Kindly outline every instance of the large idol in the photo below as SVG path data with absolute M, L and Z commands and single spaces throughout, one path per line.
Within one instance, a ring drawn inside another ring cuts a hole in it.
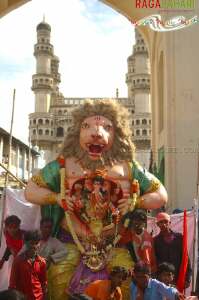
M 69 130 L 64 142 L 63 148 L 57 159 L 47 164 L 37 175 L 33 176 L 27 186 L 25 193 L 27 200 L 33 203 L 41 205 L 42 216 L 52 217 L 54 222 L 54 234 L 67 244 L 68 254 L 66 261 L 60 265 L 51 267 L 49 271 L 49 280 L 51 280 L 51 287 L 52 299 L 66 299 L 63 293 L 65 287 L 71 292 L 82 292 L 89 283 L 97 279 L 106 279 L 112 266 L 122 266 L 128 269 L 132 267 L 133 261 L 127 249 L 119 241 L 124 236 L 128 225 L 130 212 L 136 207 L 147 209 L 155 209 L 165 205 L 167 198 L 167 193 L 159 181 L 151 174 L 142 168 L 134 159 L 134 146 L 132 142 L 132 134 L 129 128 L 129 118 L 128 113 L 124 107 L 109 100 L 105 101 L 89 101 L 73 111 L 73 125 Z

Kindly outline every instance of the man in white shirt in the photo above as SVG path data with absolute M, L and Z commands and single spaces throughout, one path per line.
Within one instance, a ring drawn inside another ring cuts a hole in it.
M 49 267 L 51 262 L 55 264 L 59 263 L 60 261 L 64 260 L 67 254 L 67 250 L 65 244 L 64 244 L 56 238 L 51 236 L 52 232 L 53 222 L 51 218 L 42 218 L 40 224 L 41 238 L 39 250 L 39 255 L 45 258 L 47 262 L 47 267 Z

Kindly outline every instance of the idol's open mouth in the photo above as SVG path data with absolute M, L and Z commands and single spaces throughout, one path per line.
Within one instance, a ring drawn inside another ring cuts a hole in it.
M 85 145 L 87 146 L 89 153 L 89 155 L 96 156 L 100 156 L 102 153 L 105 147 L 105 145 L 101 144 L 89 144 Z

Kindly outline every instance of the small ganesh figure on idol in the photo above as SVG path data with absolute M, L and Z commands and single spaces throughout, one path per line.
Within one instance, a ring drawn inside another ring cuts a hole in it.
M 32 177 L 27 186 L 25 192 L 26 198 L 29 202 L 41 205 L 41 215 L 53 218 L 53 234 L 66 243 L 68 254 L 65 262 L 60 265 L 52 266 L 49 270 L 49 282 L 51 297 L 56 300 L 66 299 L 65 288 L 74 293 L 82 293 L 88 284 L 98 279 L 107 279 L 111 268 L 115 266 L 122 266 L 128 270 L 133 267 L 133 261 L 126 247 L 120 247 L 119 241 L 125 233 L 129 220 L 123 221 L 134 208 L 156 209 L 166 204 L 167 200 L 167 194 L 163 185 L 151 174 L 137 163 L 134 156 L 134 146 L 131 139 L 132 135 L 128 122 L 129 118 L 127 110 L 119 104 L 109 100 L 92 101 L 90 100 L 73 111 L 73 124 L 66 137 L 60 154 L 56 160 L 50 162 L 36 175 Z M 128 300 L 128 295 L 123 298 Z M 125 294 L 125 285 L 123 289 Z

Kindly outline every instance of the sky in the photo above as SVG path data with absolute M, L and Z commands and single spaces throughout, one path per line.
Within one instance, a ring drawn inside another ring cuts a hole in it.
M 44 16 L 46 22 L 50 24 L 51 28 L 51 42 L 54 46 L 54 51 L 60 60 L 60 68 L 61 78 L 60 91 L 67 97 L 114 97 L 116 88 L 118 88 L 120 97 L 127 97 L 127 87 L 125 81 L 125 75 L 127 71 L 127 58 L 132 52 L 132 47 L 134 43 L 134 29 L 132 24 L 124 17 L 106 5 L 96 0 L 32 0 L 20 8 L 13 11 L 4 17 L 0 19 L 0 126 L 9 132 L 12 107 L 13 90 L 16 89 L 15 108 L 13 131 L 13 135 L 26 143 L 28 140 L 28 114 L 34 112 L 34 94 L 31 90 L 32 76 L 35 72 L 36 68 L 36 63 L 33 53 L 34 44 L 36 43 L 36 26 L 42 21 Z

